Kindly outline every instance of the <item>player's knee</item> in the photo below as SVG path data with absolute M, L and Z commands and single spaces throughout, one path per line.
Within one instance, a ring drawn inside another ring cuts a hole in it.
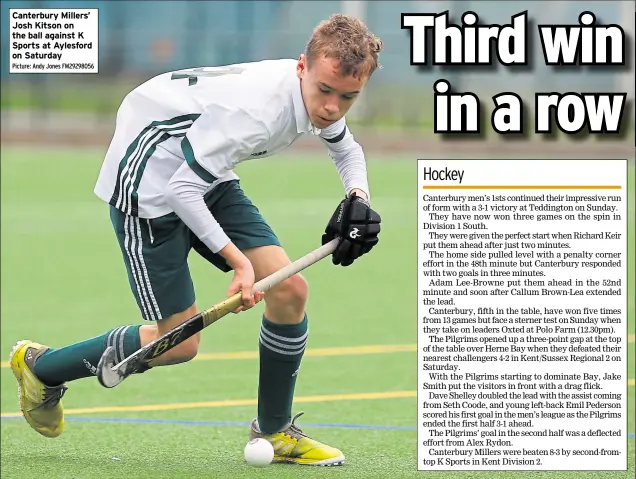
M 197 357 L 200 340 L 200 333 L 197 333 L 167 352 L 169 359 L 172 364 L 175 364 L 187 362 Z
M 199 332 L 160 355 L 160 356 L 152 361 L 152 364 L 156 366 L 162 366 L 173 365 L 187 362 L 195 358 L 198 353 L 200 338 L 200 332 Z M 155 331 L 155 336 L 152 340 L 156 339 L 162 336 L 159 330 Z
M 265 297 L 265 301 L 269 304 L 275 307 L 280 307 L 292 309 L 296 311 L 303 311 L 308 297 L 308 286 L 307 282 L 299 273 L 289 278 L 270 290 Z
M 195 358 L 198 352 L 201 333 L 199 332 L 169 349 L 152 362 L 157 365 L 169 365 L 187 362 Z M 173 315 L 163 320 L 155 326 L 155 332 L 157 338 L 164 336 L 187 320 L 195 315 L 198 311 L 195 305 L 193 305 L 184 311 Z

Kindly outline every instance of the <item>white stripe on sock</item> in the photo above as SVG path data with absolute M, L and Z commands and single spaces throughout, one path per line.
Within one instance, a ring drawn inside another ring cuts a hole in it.
M 265 331 L 268 337 L 275 339 L 289 342 L 294 343 L 299 343 L 306 340 L 309 331 L 306 331 L 302 336 L 294 338 L 287 337 L 276 334 L 268 330 L 265 326 L 261 326 L 261 331 Z
M 124 345 L 124 339 L 126 331 L 130 328 L 130 325 L 127 325 L 119 334 L 119 338 L 117 350 L 119 353 L 119 358 L 118 362 L 122 362 L 125 358 Z
M 115 351 L 115 354 L 117 362 L 119 362 L 122 360 L 118 359 L 118 352 L 116 344 L 117 344 L 117 339 L 119 334 L 125 326 L 121 326 L 111 331 L 107 339 L 107 347 L 113 347 Z
M 267 343 L 267 339 L 261 334 L 260 338 L 260 342 L 263 346 L 271 351 L 288 356 L 294 356 L 302 354 L 304 351 L 304 345 L 301 350 L 295 351 L 285 350 L 279 349 Z
M 294 345 L 290 345 L 283 343 L 275 341 L 268 337 L 265 333 L 265 331 L 261 330 L 261 334 L 260 339 L 261 337 L 262 342 L 266 343 L 269 345 L 276 346 L 289 351 L 298 353 L 305 349 L 306 341 L 300 344 Z

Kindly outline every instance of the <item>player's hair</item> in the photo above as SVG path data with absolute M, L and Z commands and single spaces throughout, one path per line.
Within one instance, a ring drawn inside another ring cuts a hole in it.
M 342 76 L 347 76 L 351 75 L 357 78 L 364 77 L 370 77 L 376 69 L 381 69 L 378 58 L 380 53 L 383 49 L 383 43 L 381 39 L 372 33 L 362 21 L 355 17 L 343 14 L 334 14 L 327 19 L 319 23 L 314 30 L 305 50 L 308 66 L 319 57 L 323 56 L 339 61 Z

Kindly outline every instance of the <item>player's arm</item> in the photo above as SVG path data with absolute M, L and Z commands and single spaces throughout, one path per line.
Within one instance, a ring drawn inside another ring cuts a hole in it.
M 359 257 L 369 252 L 379 242 L 378 235 L 380 231 L 381 216 L 370 207 L 370 197 L 365 156 L 361 146 L 354 139 L 347 126 L 344 117 L 342 119 L 322 131 L 320 137 L 327 147 L 329 154 L 333 160 L 345 190 L 345 198 L 339 203 L 326 228 L 322 240 L 323 244 L 338 236 L 342 238 L 337 249 L 333 254 L 333 263 L 348 266 Z
M 354 192 L 370 201 L 369 186 L 367 176 L 366 159 L 362 148 L 355 140 L 348 128 L 344 117 L 321 132 L 320 137 L 326 146 L 329 154 L 333 161 L 343 184 L 345 191 L 345 195 L 349 196 Z
M 220 254 L 235 271 L 235 279 L 230 286 L 227 294 L 232 294 L 234 289 L 244 289 L 237 282 L 237 276 L 244 277 L 249 284 L 244 290 L 244 299 L 249 296 L 254 279 L 252 266 L 248 259 L 232 242 L 205 204 L 204 195 L 210 185 L 233 169 L 238 163 L 247 158 L 262 142 L 267 141 L 269 135 L 263 123 L 242 110 L 213 106 L 205 110 L 199 118 L 195 121 L 182 141 L 182 150 L 185 161 L 168 182 L 164 194 L 167 202 L 173 210 L 192 231 L 212 252 Z
M 184 163 L 171 178 L 164 193 L 167 202 L 181 219 L 212 252 L 221 254 L 231 267 L 240 267 L 243 258 L 207 207 L 203 199 L 204 195 L 211 183 L 201 178 L 188 164 Z

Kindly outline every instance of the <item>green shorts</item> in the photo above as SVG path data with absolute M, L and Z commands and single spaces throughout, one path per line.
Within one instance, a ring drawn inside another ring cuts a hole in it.
M 195 292 L 187 261 L 189 253 L 192 249 L 223 272 L 231 271 L 223 257 L 214 253 L 202 243 L 174 212 L 156 219 L 146 219 L 130 216 L 111 206 L 110 216 L 123 256 L 132 292 L 144 319 L 157 321 L 185 310 L 195 302 Z M 209 209 L 233 243 L 242 251 L 254 247 L 272 245 L 280 246 L 279 240 L 256 208 L 242 190 L 237 179 L 220 184 L 205 196 L 205 201 Z

